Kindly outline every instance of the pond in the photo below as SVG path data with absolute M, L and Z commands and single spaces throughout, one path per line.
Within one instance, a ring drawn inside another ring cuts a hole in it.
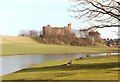
M 82 56 L 85 57 L 87 55 L 89 54 L 58 54 L 50 55 L 45 55 L 39 54 L 41 55 L 37 54 L 39 55 L 35 54 L 37 55 L 21 55 L 7 56 L 0 56 L 0 76 L 14 72 L 25 68 L 31 66 L 31 65 L 39 63 L 50 60 L 55 60 L 68 59 L 73 58 L 71 59 L 75 58 L 78 58 Z M 107 54 L 105 53 L 100 53 L 98 54 L 90 54 L 88 55 L 93 56 L 103 56 Z M 119 53 L 112 53 L 114 55 Z

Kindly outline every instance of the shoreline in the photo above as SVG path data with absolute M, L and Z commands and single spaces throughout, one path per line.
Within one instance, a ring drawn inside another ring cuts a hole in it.
M 4 55 L 0 55 L 1 57 L 4 56 L 10 56 L 23 55 L 62 55 L 67 54 L 71 55 L 76 54 L 98 54 L 107 53 L 111 51 L 105 52 L 101 52 L 103 51 L 99 52 L 93 52 L 81 53 L 49 53 L 51 54 L 45 53 L 47 54 L 43 53 L 45 54 L 40 53 L 32 54 L 12 54 Z M 119 53 L 119 51 L 117 52 L 118 51 L 113 51 L 110 53 Z
M 87 54 L 78 54 L 78 55 L 76 55 L 76 56 L 74 55 L 73 57 L 70 56 L 70 57 L 68 57 L 69 55 L 65 57 L 62 58 L 56 58 L 56 56 L 55 55 L 51 57 L 55 57 L 55 59 L 52 59 L 51 58 L 46 60 L 45 57 L 44 57 L 44 60 L 35 63 L 34 64 L 32 63 L 28 66 L 26 67 L 25 68 L 23 67 L 23 68 L 19 68 L 19 70 L 16 69 L 16 71 L 15 70 L 12 72 L 11 73 L 17 72 L 15 72 L 26 68 L 29 68 L 31 65 L 39 64 L 39 63 L 43 63 L 48 61 L 57 61 L 57 60 L 62 61 L 62 60 L 82 60 L 80 59 L 82 57 L 83 60 L 87 58 L 93 58 L 96 57 L 97 58 L 98 57 L 99 58 L 99 57 L 106 57 L 106 56 L 110 56 L 110 55 L 107 55 L 107 54 L 90 54 L 90 56 L 88 57 Z M 26 58 L 26 56 L 24 57 L 24 56 L 18 56 L 18 57 L 17 56 L 13 56 L 13 59 L 18 59 L 18 60 L 21 60 L 22 62 L 21 57 Z M 111 56 L 115 56 L 118 55 L 119 53 L 111 53 Z M 38 55 L 38 56 L 36 55 L 37 58 L 39 58 L 39 60 L 41 60 L 41 58 L 38 57 L 41 57 L 42 55 Z M 29 56 L 31 57 L 32 55 L 28 55 L 27 58 L 29 58 Z M 18 57 L 20 57 L 20 59 L 18 59 Z M 57 55 L 59 57 L 60 55 Z M 26 62 L 24 61 L 23 63 Z M 10 74 L 9 72 L 8 74 Z M 35 56 L 33 55 L 35 57 Z M 12 59 L 10 58 L 10 59 Z M 8 62 L 10 62 L 8 61 Z M 22 65 L 22 63 L 21 64 Z M 15 65 L 17 65 L 15 64 Z M 88 54 L 89 55 L 89 54 Z M 44 56 L 44 55 L 43 55 Z M 9 56 L 10 57 L 10 56 Z M 4 57 L 3 57 L 4 58 Z M 15 58 L 14 57 L 15 57 Z M 17 57 L 17 58 L 16 58 Z M 28 60 L 29 61 L 29 60 Z M 16 61 L 17 62 L 17 61 Z M 10 64 L 10 63 L 9 64 Z M 24 65 L 23 65 L 24 66 Z M 10 68 L 11 68 L 11 67 Z
M 22 80 L 23 77 L 23 80 L 29 80 L 27 79 L 31 80 L 31 76 L 31 75 L 28 74 L 33 74 L 32 76 L 32 80 L 48 80 L 49 78 L 53 78 L 52 80 L 54 80 L 54 77 L 57 77 L 55 78 L 59 79 L 59 77 L 55 76 L 51 76 L 52 73 L 53 75 L 54 73 L 55 70 L 57 75 L 61 75 L 61 74 L 61 73 L 68 74 L 73 72 L 75 75 L 75 76 L 71 77 L 72 79 L 77 80 L 75 79 L 80 80 L 80 78 L 76 78 L 76 76 L 77 75 L 78 75 L 82 78 L 86 80 L 87 79 L 91 79 L 95 79 L 96 81 L 96 78 L 103 80 L 106 77 L 107 80 L 108 78 L 110 79 L 116 79 L 117 81 L 117 75 L 117 71 L 111 71 L 114 70 L 114 66 L 119 70 L 116 65 L 118 65 L 117 62 L 118 62 L 117 60 L 119 53 L 118 55 L 104 56 L 93 57 L 82 59 L 84 60 L 80 60 L 72 59 L 73 61 L 73 65 L 69 67 L 67 66 L 63 66 L 63 64 L 64 64 L 70 59 L 55 60 L 51 60 L 47 61 L 37 64 L 33 64 L 33 65 L 18 71 L 5 75 L 1 76 L 3 79 L 3 80 L 8 79 L 6 80 L 10 79 L 15 80 L 19 78 L 19 80 Z M 85 75 L 88 74 L 92 76 L 91 78 L 87 77 L 89 76 L 83 76 Z M 68 80 L 69 79 L 66 75 L 62 75 L 63 76 Z M 103 75 L 101 78 L 101 74 L 104 74 L 106 75 Z M 19 75 L 22 74 L 22 75 L 20 78 Z M 114 76 L 114 74 L 116 74 L 116 78 Z M 40 76 L 44 77 L 45 78 L 41 78 Z M 109 78 L 110 76 L 114 78 L 110 78 Z M 48 76 L 46 77 L 45 77 L 47 74 Z M 35 75 L 35 76 L 34 78 L 33 75 Z M 90 68 L 87 67 L 91 66 L 90 67 Z M 76 71 L 73 70 L 76 69 Z M 83 74 L 81 73 L 82 71 L 83 73 Z M 94 69 L 99 69 L 97 70 Z M 107 74 L 110 73 L 109 75 Z M 91 67 L 92 65 L 92 69 Z M 109 68 L 110 66 L 110 70 Z M 54 71 L 52 71 L 53 69 Z M 49 74 L 50 74 L 50 75 L 49 77 Z M 94 75 L 95 73 L 95 77 Z M 98 73 L 99 72 L 101 73 Z M 13 77 L 14 76 L 16 77 Z M 62 81 L 62 78 L 61 79 Z

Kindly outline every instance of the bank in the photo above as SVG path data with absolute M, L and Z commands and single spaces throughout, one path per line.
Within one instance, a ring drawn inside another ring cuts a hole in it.
M 118 71 L 120 71 L 120 69 L 118 67 L 118 63 L 120 63 L 118 60 L 118 55 L 113 55 L 109 56 L 101 56 L 97 57 L 83 58 L 83 60 L 77 59 L 72 59 L 74 65 L 68 66 L 63 65 L 70 60 L 68 59 L 61 60 L 47 61 L 39 64 L 33 65 L 30 67 L 13 73 L 5 75 L 2 78 L 2 80 L 118 80 Z

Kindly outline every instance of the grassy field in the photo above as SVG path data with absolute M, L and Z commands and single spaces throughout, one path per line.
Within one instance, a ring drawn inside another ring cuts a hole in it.
M 34 65 L 30 67 L 17 72 L 6 75 L 5 75 L 1 78 L 4 80 L 118 80 L 118 71 L 120 71 L 120 69 L 118 69 L 118 55 L 113 55 L 115 56 L 106 56 L 94 57 L 86 58 L 82 60 L 79 60 L 73 59 L 73 65 L 71 66 L 66 66 L 62 65 L 64 64 L 69 60 L 60 60 L 52 61 L 48 61 L 38 64 Z
M 0 42 L 0 45 L 2 45 L 2 54 L 0 54 L 1 55 L 5 56 L 6 55 L 16 55 L 31 54 L 63 54 L 67 53 L 65 54 L 81 53 L 98 53 L 102 52 L 102 53 L 111 51 L 109 52 L 111 52 L 119 50 L 116 48 L 100 47 L 81 47 L 75 46 L 59 45 L 55 45 L 43 44 L 35 42 L 35 41 L 28 37 L 8 36 L 2 36 L 4 37 L 0 37 L 1 40 L 2 38 L 2 42 Z

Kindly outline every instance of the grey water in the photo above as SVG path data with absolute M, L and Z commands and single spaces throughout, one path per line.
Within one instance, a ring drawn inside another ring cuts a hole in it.
M 50 60 L 54 60 L 69 59 L 78 58 L 82 56 L 85 57 L 87 56 L 85 55 L 89 55 L 87 54 L 60 54 L 48 55 L 37 54 L 33 55 L 21 55 L 7 56 L 0 56 L 0 76 L 8 74 L 19 70 L 23 69 L 32 65 L 35 64 Z M 101 53 L 97 54 L 89 54 L 91 56 L 104 56 L 107 54 L 105 53 Z M 115 55 L 119 53 L 117 53 L 112 53 L 112 55 Z

